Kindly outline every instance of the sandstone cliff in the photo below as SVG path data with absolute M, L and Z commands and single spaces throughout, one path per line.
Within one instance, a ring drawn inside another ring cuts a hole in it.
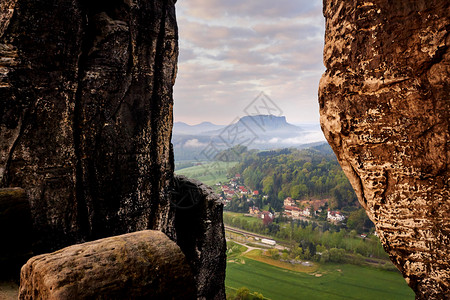
M 367 1 L 347 1 L 325 0 L 326 34 L 324 53 L 324 62 L 327 69 L 321 80 L 319 96 L 322 129 L 357 193 L 360 202 L 374 223 L 386 250 L 409 284 L 416 293 L 418 299 L 450 299 L 450 247 L 449 152 L 448 148 L 449 136 L 450 55 L 449 50 L 450 3 L 445 0 L 392 1 L 383 0 Z
M 172 120 L 172 87 L 175 81 L 178 50 L 174 0 L 139 1 L 115 0 L 108 1 L 62 0 L 0 0 L 0 188 L 19 187 L 25 190 L 30 201 L 33 224 L 33 249 L 35 253 L 47 252 L 72 244 L 144 229 L 155 229 L 165 232 L 173 241 L 184 240 L 190 236 L 185 232 L 177 233 L 176 227 L 188 222 L 194 236 L 208 236 L 182 247 L 186 254 L 198 249 L 197 257 L 191 256 L 190 264 L 195 267 L 197 279 L 206 274 L 213 276 L 209 282 L 197 281 L 199 297 L 206 293 L 208 298 L 224 298 L 225 252 L 221 205 L 205 195 L 203 204 L 190 207 L 190 212 L 210 216 L 176 220 L 177 206 L 172 204 L 173 176 L 173 159 L 171 142 Z M 209 257 L 205 251 L 215 249 L 222 253 L 219 260 Z M 208 232 L 223 233 L 212 236 Z
M 177 34 L 174 6 L 172 1 L 155 1 L 139 3 L 124 1 L 50 1 L 2 0 L 1 36 L 0 137 L 0 176 L 2 186 L 18 186 L 26 189 L 30 198 L 37 238 L 35 247 L 48 250 L 79 241 L 147 228 L 162 228 L 168 209 L 167 189 L 172 171 L 170 155 L 170 135 L 172 123 L 172 87 L 175 75 L 177 56 Z

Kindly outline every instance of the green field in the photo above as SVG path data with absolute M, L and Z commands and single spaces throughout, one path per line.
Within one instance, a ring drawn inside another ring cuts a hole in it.
M 249 224 L 260 224 L 262 223 L 261 219 L 254 217 L 250 216 L 246 216 L 242 213 L 237 213 L 228 211 L 224 211 L 223 214 L 225 216 L 229 218 L 236 218 Z M 225 222 L 226 225 L 231 225 Z
M 312 274 L 289 271 L 246 258 L 239 261 L 227 263 L 226 285 L 228 290 L 234 290 L 243 286 L 248 287 L 251 291 L 262 293 L 265 297 L 273 300 L 326 299 L 378 299 L 389 300 L 414 299 L 414 293 L 407 285 L 400 273 L 346 264 L 328 264 L 320 266 L 319 270 Z
M 179 175 L 183 175 L 189 178 L 196 179 L 206 184 L 211 186 L 219 182 L 223 183 L 228 182 L 227 177 L 227 170 L 237 164 L 237 162 L 219 162 L 215 161 L 217 162 L 212 162 L 204 163 L 201 165 L 191 167 L 178 170 L 175 173 Z

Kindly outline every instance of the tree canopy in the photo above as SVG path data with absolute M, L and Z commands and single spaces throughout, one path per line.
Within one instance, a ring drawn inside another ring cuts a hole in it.
M 358 206 L 357 198 L 348 180 L 337 161 L 333 153 L 311 149 L 304 150 L 290 149 L 275 150 L 259 152 L 255 151 L 247 151 L 239 148 L 240 162 L 229 171 L 230 175 L 238 173 L 242 174 L 245 185 L 254 190 L 259 190 L 270 197 L 270 202 L 278 202 L 280 205 L 271 205 L 279 207 L 282 206 L 282 201 L 288 196 L 298 200 L 315 199 L 329 199 L 329 207 L 332 209 L 338 209 Z

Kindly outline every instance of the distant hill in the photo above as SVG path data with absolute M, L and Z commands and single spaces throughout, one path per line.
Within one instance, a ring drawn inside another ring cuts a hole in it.
M 203 122 L 194 126 L 183 122 L 174 122 L 173 132 L 177 135 L 181 134 L 190 135 L 219 135 L 226 127 L 233 126 L 238 126 L 239 131 L 246 130 L 250 130 L 255 133 L 268 132 L 280 132 L 284 134 L 289 133 L 289 135 L 294 135 L 299 132 L 303 131 L 302 127 L 291 124 L 286 121 L 286 117 L 284 116 L 279 117 L 271 115 L 258 115 L 254 116 L 246 116 L 239 119 L 236 123 L 228 125 L 217 125 L 210 122 Z M 309 124 L 304 127 L 311 127 L 311 125 Z M 316 127 L 312 130 L 317 130 L 318 128 L 315 124 Z
M 175 122 L 173 130 L 172 142 L 174 146 L 176 160 L 189 160 L 202 154 L 201 151 L 209 145 L 211 145 L 220 150 L 226 149 L 238 145 L 243 145 L 251 149 L 268 150 L 280 148 L 291 147 L 302 148 L 323 143 L 325 139 L 318 124 L 299 124 L 295 125 L 288 122 L 285 116 L 261 115 L 247 116 L 241 118 L 234 123 L 229 125 L 217 125 L 210 122 L 205 122 L 195 125 L 191 125 L 181 122 Z
M 303 131 L 301 127 L 293 125 L 287 122 L 284 116 L 279 117 L 268 115 L 260 115 L 256 116 L 246 116 L 241 118 L 237 122 L 226 127 L 221 129 L 208 132 L 211 135 L 220 135 L 224 129 L 228 128 L 232 128 L 238 132 L 241 132 L 245 135 L 252 137 L 256 136 L 261 139 L 263 137 L 275 138 L 297 136 Z

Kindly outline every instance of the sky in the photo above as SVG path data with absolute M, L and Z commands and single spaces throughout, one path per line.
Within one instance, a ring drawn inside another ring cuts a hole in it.
M 179 45 L 180 51 L 177 76 L 174 88 L 174 122 L 181 121 L 192 125 L 207 121 L 217 124 L 226 125 L 243 116 L 257 112 L 265 114 L 285 115 L 289 123 L 319 123 L 317 93 L 320 78 L 325 69 L 323 65 L 324 21 L 322 13 L 322 0 L 179 0 L 176 4 L 179 33 Z M 262 102 L 277 108 L 271 110 L 257 109 Z M 255 108 L 250 112 L 249 107 Z

